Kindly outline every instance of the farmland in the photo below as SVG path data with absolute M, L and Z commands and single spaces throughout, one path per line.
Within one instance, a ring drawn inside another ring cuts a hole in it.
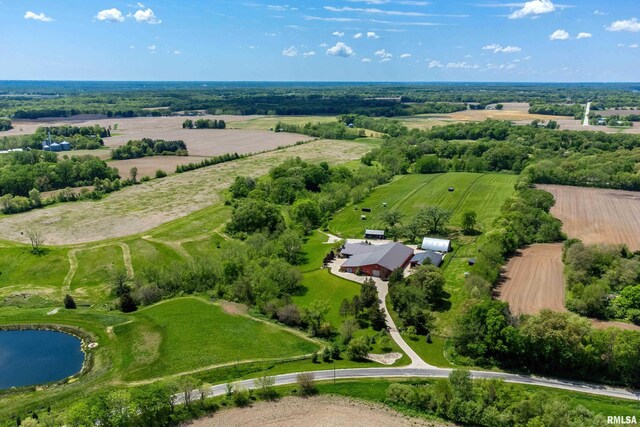
M 561 312 L 566 311 L 564 306 L 565 292 L 561 244 L 537 244 L 522 250 L 506 264 L 502 282 L 497 290 L 500 299 L 509 303 L 510 309 L 514 315 L 527 314 L 537 314 L 542 309 L 549 309 Z
M 555 206 L 551 208 L 551 213 L 563 222 L 563 229 L 569 237 L 581 239 L 585 244 L 606 243 L 616 244 L 624 242 L 632 251 L 640 250 L 640 195 L 636 192 L 616 190 L 550 185 L 541 185 L 537 187 L 553 194 L 556 201 Z
M 324 161 L 335 164 L 358 158 L 370 149 L 368 143 L 319 140 L 308 144 L 262 154 L 181 174 L 176 174 L 160 180 L 154 180 L 124 189 L 98 201 L 57 204 L 45 209 L 34 210 L 20 215 L 0 217 L 0 235 L 7 240 L 26 241 L 21 232 L 33 225 L 43 228 L 47 244 L 56 245 L 84 243 L 140 233 L 172 220 L 180 218 L 221 201 L 220 192 L 228 187 L 237 175 L 262 176 L 272 167 L 287 158 L 298 156 L 307 161 Z
M 516 175 L 501 174 L 448 173 L 446 174 L 424 175 L 415 174 L 400 176 L 391 183 L 380 187 L 358 204 L 358 208 L 363 207 L 371 208 L 372 212 L 366 214 L 366 220 L 360 220 L 362 212 L 349 206 L 336 214 L 329 228 L 333 233 L 345 238 L 361 238 L 365 229 L 384 229 L 382 217 L 386 210 L 398 210 L 407 218 L 412 216 L 421 206 L 436 205 L 453 211 L 451 225 L 460 226 L 463 213 L 469 209 L 477 212 L 480 229 L 487 228 L 497 216 L 502 205 L 509 196 L 517 179 Z M 449 187 L 454 187 L 454 192 L 448 191 Z M 383 208 L 383 203 L 387 203 L 387 207 Z

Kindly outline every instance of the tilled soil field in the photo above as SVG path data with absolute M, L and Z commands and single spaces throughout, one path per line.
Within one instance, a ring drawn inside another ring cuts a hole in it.
M 566 311 L 564 306 L 565 292 L 562 259 L 562 244 L 536 244 L 522 250 L 507 263 L 503 277 L 503 282 L 496 291 L 500 299 L 509 303 L 511 311 L 514 315 L 527 314 L 536 314 L 542 309 L 546 308 L 560 312 Z
M 581 239 L 585 244 L 608 243 L 613 244 L 624 243 L 633 251 L 640 250 L 640 192 L 552 185 L 538 185 L 537 187 L 553 194 L 556 200 L 556 204 L 551 210 L 552 214 L 563 222 L 563 229 L 569 237 Z

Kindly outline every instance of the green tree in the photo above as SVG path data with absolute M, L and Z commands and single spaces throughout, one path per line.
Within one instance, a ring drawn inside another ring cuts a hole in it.
M 232 214 L 231 220 L 227 226 L 227 231 L 231 234 L 245 233 L 249 234 L 257 232 L 278 233 L 284 229 L 284 219 L 277 206 L 261 200 L 249 199 L 245 199 L 240 201 L 238 205 Z
M 403 217 L 403 216 L 402 212 L 395 210 L 388 210 L 390 211 L 385 211 L 382 216 L 382 220 L 387 227 L 391 228 L 400 223 Z
M 137 167 L 134 167 L 130 169 L 130 177 L 133 182 L 136 183 L 137 181 L 138 170 Z
M 446 226 L 452 215 L 452 211 L 436 206 L 427 206 L 419 211 L 416 216 L 416 220 L 420 227 L 420 230 L 426 233 L 435 233 L 435 234 L 444 232 Z
M 302 226 L 303 230 L 307 233 L 316 228 L 321 224 L 322 216 L 318 203 L 314 200 L 310 199 L 299 199 L 292 205 L 292 216 L 293 220 Z
M 354 361 L 363 360 L 367 357 L 369 350 L 369 345 L 368 341 L 366 337 L 361 336 L 352 339 L 347 346 L 346 352 L 349 359 Z
M 463 230 L 464 232 L 469 233 L 473 232 L 476 226 L 477 222 L 477 213 L 474 211 L 467 211 L 463 213 L 462 220 L 462 224 Z

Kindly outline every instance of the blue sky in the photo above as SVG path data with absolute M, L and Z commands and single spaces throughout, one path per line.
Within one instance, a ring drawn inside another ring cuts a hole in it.
M 0 79 L 101 80 L 211 80 L 308 81 L 512 81 L 593 82 L 640 81 L 640 8 L 636 0 L 597 1 L 593 0 L 537 0 L 515 3 L 486 0 L 474 1 L 443 0 L 423 1 L 399 0 L 239 1 L 146 1 L 142 3 L 114 0 L 0 0 Z

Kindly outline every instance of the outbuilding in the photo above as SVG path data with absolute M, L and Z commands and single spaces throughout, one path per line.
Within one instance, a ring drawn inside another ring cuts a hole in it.
M 450 240 L 425 237 L 422 242 L 421 249 L 425 250 L 430 250 L 436 252 L 446 253 L 450 252 L 452 248 Z
M 360 272 L 365 275 L 374 277 L 378 277 L 386 280 L 396 268 L 405 268 L 414 254 L 412 249 L 400 243 L 389 243 L 381 245 L 368 245 L 370 250 L 366 252 L 352 255 L 348 260 L 343 263 L 340 269 L 342 272 L 353 273 Z
M 60 143 L 61 151 L 70 151 L 71 149 L 71 144 L 67 141 L 62 141 L 64 142 Z
M 426 250 L 426 251 L 415 254 L 411 260 L 410 259 L 410 264 L 412 267 L 416 267 L 420 265 L 431 264 L 438 267 L 442 264 L 444 256 L 442 253 L 436 252 L 430 250 Z
M 374 239 L 381 240 L 385 239 L 385 231 L 383 230 L 374 230 L 366 229 L 365 232 L 364 238 L 367 239 Z

